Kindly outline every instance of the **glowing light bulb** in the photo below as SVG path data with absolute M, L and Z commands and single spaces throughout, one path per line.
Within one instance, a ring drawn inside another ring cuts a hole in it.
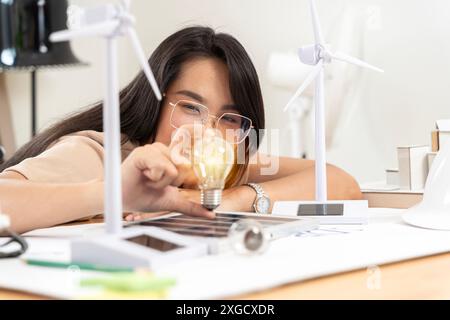
M 200 139 L 194 140 L 193 157 L 193 169 L 198 181 L 198 186 L 201 191 L 201 204 L 207 209 L 212 210 L 216 208 L 220 205 L 222 197 L 222 191 L 224 188 L 226 179 L 231 170 L 234 163 L 234 150 L 232 145 L 221 137 L 214 129 L 206 129 Z

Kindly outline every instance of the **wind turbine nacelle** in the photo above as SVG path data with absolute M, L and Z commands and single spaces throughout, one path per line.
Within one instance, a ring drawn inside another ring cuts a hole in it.
M 298 55 L 301 62 L 308 65 L 316 65 L 320 59 L 318 53 L 317 46 L 313 44 L 314 45 L 309 45 L 301 47 L 298 51 Z
M 117 6 L 113 4 L 104 4 L 100 5 L 96 5 L 84 8 L 76 6 L 72 6 L 71 18 L 69 21 L 69 29 L 78 29 L 89 26 L 108 21 L 117 18 L 118 13 L 119 11 Z

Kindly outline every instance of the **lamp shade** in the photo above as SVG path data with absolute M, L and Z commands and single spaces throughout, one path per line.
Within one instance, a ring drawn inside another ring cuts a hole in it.
M 49 36 L 52 32 L 67 29 L 67 10 L 68 4 L 66 0 L 0 0 L 0 69 L 33 68 L 72 64 L 80 64 L 80 61 L 76 58 L 71 49 L 69 42 L 53 43 L 49 41 Z

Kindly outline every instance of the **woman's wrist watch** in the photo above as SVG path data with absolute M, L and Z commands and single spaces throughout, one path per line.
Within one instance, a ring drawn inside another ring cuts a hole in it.
M 246 185 L 250 187 L 255 190 L 256 194 L 256 197 L 253 204 L 253 207 L 256 213 L 261 214 L 267 214 L 269 213 L 270 205 L 270 200 L 269 196 L 265 193 L 261 185 L 254 183 L 247 183 Z

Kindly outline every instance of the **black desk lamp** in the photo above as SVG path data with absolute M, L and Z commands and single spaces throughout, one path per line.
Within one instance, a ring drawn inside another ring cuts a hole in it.
M 66 0 L 8 0 L 6 1 L 0 1 L 0 71 L 17 70 L 25 70 L 31 72 L 31 115 L 32 135 L 34 136 L 37 130 L 36 123 L 36 73 L 37 69 L 45 67 L 75 65 L 83 64 L 76 58 L 71 49 L 69 42 L 53 43 L 49 41 L 49 35 L 56 31 L 67 29 L 67 10 L 68 4 Z

